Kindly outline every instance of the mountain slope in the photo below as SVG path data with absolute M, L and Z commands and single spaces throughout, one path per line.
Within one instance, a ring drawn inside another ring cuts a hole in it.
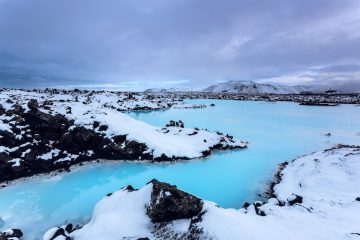
M 147 93 L 163 93 L 180 92 L 188 92 L 193 91 L 193 90 L 186 88 L 150 88 L 145 90 L 142 92 Z
M 278 85 L 264 84 L 257 83 L 249 81 L 230 81 L 222 83 L 221 83 L 207 87 L 207 88 L 203 89 L 204 92 L 211 92 L 215 93 L 218 92 L 241 93 L 251 94 L 268 93 L 282 94 L 297 93 L 301 93 L 299 92 L 304 91 L 307 89 L 304 87 L 298 87 Z

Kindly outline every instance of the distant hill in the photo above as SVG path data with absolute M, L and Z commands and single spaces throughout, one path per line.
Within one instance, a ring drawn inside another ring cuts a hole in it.
M 227 81 L 229 82 L 220 83 L 210 86 L 201 91 L 208 92 L 217 93 L 219 92 L 238 93 L 254 94 L 265 93 L 270 94 L 268 93 L 279 94 L 289 94 L 291 93 L 296 94 L 307 90 L 307 87 L 292 86 L 288 86 L 269 84 L 265 84 L 257 83 L 250 81 Z
M 149 88 L 151 89 L 147 89 L 142 92 L 147 93 L 160 93 L 177 92 L 187 92 L 192 91 L 191 89 L 179 88 Z
M 302 92 L 322 93 L 326 93 L 330 90 L 339 93 L 360 93 L 360 81 L 333 81 L 318 83 L 316 82 L 311 85 L 301 86 L 290 86 L 282 85 L 271 83 L 258 83 L 250 81 L 228 81 L 212 85 L 201 90 L 199 90 L 203 92 L 216 93 L 233 93 L 256 94 L 298 94 Z M 187 88 L 151 88 L 144 91 L 146 93 L 161 93 L 180 92 L 200 91 Z

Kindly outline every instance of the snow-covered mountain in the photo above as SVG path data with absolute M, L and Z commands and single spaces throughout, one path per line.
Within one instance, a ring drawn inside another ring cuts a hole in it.
M 240 93 L 244 93 L 253 94 L 264 93 L 285 94 L 294 93 L 296 94 L 302 91 L 306 91 L 306 87 L 294 86 L 289 86 L 269 84 L 265 84 L 257 83 L 250 81 L 230 81 L 226 82 L 220 83 L 207 87 L 201 91 L 208 92 L 219 92 Z
M 144 90 L 144 93 L 160 93 L 177 92 L 188 92 L 193 91 L 193 90 L 185 88 L 152 88 Z

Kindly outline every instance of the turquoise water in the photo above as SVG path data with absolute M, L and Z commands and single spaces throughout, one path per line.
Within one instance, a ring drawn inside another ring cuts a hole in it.
M 249 147 L 245 150 L 222 152 L 216 153 L 207 158 L 168 164 L 117 162 L 90 164 L 77 169 L 70 173 L 54 176 L 39 177 L 12 185 L 0 190 L 0 216 L 5 222 L 0 224 L 0 228 L 13 227 L 18 227 L 23 229 L 28 239 L 37 239 L 46 229 L 69 221 L 74 222 L 85 221 L 89 219 L 94 205 L 106 194 L 129 184 L 139 188 L 149 181 L 154 178 L 174 184 L 180 188 L 207 200 L 213 201 L 224 207 L 240 208 L 245 201 L 252 201 L 258 198 L 258 194 L 263 191 L 267 183 L 272 177 L 278 163 L 291 160 L 301 155 L 333 146 L 338 143 L 356 144 L 360 145 L 360 108 L 353 105 L 343 105 L 336 107 L 322 107 L 300 106 L 294 103 L 275 103 L 236 101 L 206 100 L 196 100 L 190 102 L 211 104 L 215 102 L 216 106 L 203 109 L 173 109 L 165 111 L 138 112 L 129 114 L 136 118 L 157 126 L 164 126 L 170 120 L 182 120 L 187 127 L 199 127 L 228 133 L 239 139 L 249 141 Z M 330 131 L 331 137 L 325 136 Z

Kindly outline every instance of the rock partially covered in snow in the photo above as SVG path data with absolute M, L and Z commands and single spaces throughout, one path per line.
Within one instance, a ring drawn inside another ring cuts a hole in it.
M 36 99 L 32 99 L 28 102 L 27 107 L 28 105 L 29 109 L 34 111 L 38 110 L 39 105 L 38 104 L 37 100 Z
M 197 225 L 201 218 L 203 206 L 203 201 L 196 197 L 188 193 L 182 191 L 173 186 L 166 183 L 160 182 L 154 179 L 141 189 L 137 190 L 130 186 L 108 195 L 96 205 L 91 221 L 79 229 L 70 228 L 67 230 L 68 226 L 56 227 L 51 229 L 46 232 L 43 238 L 45 240 L 53 240 L 60 236 L 64 239 L 105 239 L 109 240 L 128 239 L 198 239 L 201 232 Z
M 72 224 L 68 224 L 63 226 L 49 229 L 44 235 L 43 238 L 43 240 L 72 240 L 70 233 L 77 229 L 75 228 L 74 228 Z
M 2 232 L 0 232 L 0 240 L 18 240 L 22 239 L 23 235 L 22 231 L 19 229 L 10 229 L 6 230 Z
M 202 209 L 203 204 L 202 200 L 192 195 L 182 191 L 173 186 L 169 184 L 160 182 L 154 179 L 151 182 L 153 186 L 151 197 L 151 201 L 147 208 L 147 215 L 151 218 L 152 222 L 156 223 L 167 222 L 179 219 L 190 218 L 194 217 L 199 215 Z
M 69 171 L 72 165 L 99 159 L 112 160 L 135 160 L 170 161 L 203 157 L 209 155 L 212 150 L 223 150 L 247 147 L 246 143 L 224 134 L 209 131 L 205 129 L 198 129 L 184 128 L 184 123 L 180 121 L 171 123 L 167 128 L 159 128 L 137 120 L 121 112 L 126 110 L 153 109 L 166 109 L 175 104 L 176 100 L 160 96 L 141 95 L 136 93 L 129 93 L 59 90 L 55 89 L 39 90 L 22 90 L 0 89 L 0 183 L 41 173 L 46 173 L 56 170 L 64 170 Z
M 184 128 L 184 123 L 180 120 L 178 121 L 170 120 L 168 124 L 166 124 L 166 127 L 177 127 Z

